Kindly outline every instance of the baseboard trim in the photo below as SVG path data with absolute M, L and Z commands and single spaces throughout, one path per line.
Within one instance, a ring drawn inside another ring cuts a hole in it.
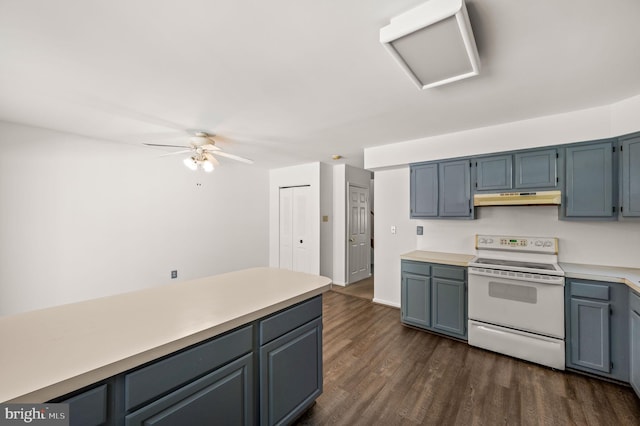
M 374 303 L 375 303 L 392 307 L 400 309 L 399 308 L 401 307 L 400 304 L 392 302 L 377 298 L 373 297 L 375 298 L 371 301 Z

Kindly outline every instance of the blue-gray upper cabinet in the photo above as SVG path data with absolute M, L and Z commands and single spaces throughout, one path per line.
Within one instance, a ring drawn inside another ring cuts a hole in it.
M 635 134 L 620 139 L 622 179 L 621 209 L 621 215 L 625 217 L 640 217 L 640 134 Z
M 588 143 L 571 146 L 566 148 L 566 191 L 565 195 L 566 199 L 564 216 L 568 218 L 593 218 L 616 219 L 616 197 L 614 197 L 614 188 L 616 187 L 614 155 L 615 145 L 615 140 L 611 139 L 594 143 Z
M 558 153 L 556 149 L 546 149 L 542 150 L 531 150 L 514 154 L 515 184 L 515 189 L 554 188 L 558 185 L 557 166 Z
M 438 167 L 437 163 L 428 164 L 416 165 L 411 166 L 410 191 L 411 208 L 410 213 L 411 218 L 438 217 Z
M 512 155 L 497 155 L 499 156 L 482 157 L 475 160 L 476 170 L 476 190 L 481 191 L 509 190 L 513 189 L 512 163 Z
M 472 213 L 471 203 L 470 182 L 470 160 L 459 160 L 439 163 L 439 217 L 470 217 Z
M 552 189 L 558 186 L 557 162 L 558 152 L 556 148 L 538 149 L 522 151 L 511 154 L 495 155 L 475 159 L 476 171 L 476 180 L 475 187 L 476 191 L 505 191 L 523 189 Z
M 471 201 L 471 164 L 469 160 L 456 160 L 435 163 L 417 164 L 411 166 L 410 189 L 410 203 L 411 209 L 410 218 L 472 218 L 473 212 Z
M 640 396 L 640 295 L 629 289 L 629 323 L 630 364 L 630 383 L 638 396 Z
M 568 278 L 565 287 L 566 307 L 565 311 L 566 339 L 566 362 L 567 368 L 579 370 L 626 382 L 629 380 L 629 347 L 628 288 L 623 284 L 593 281 Z

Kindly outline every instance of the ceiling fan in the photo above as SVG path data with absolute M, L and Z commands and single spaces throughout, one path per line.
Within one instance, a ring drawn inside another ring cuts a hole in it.
M 212 172 L 219 163 L 216 156 L 228 158 L 248 164 L 253 164 L 252 160 L 224 152 L 222 149 L 215 145 L 214 135 L 204 132 L 197 132 L 190 139 L 189 145 L 173 145 L 163 144 L 143 143 L 147 146 L 163 147 L 184 148 L 186 149 L 162 155 L 175 155 L 189 153 L 190 155 L 184 159 L 184 163 L 190 170 L 196 170 L 200 167 L 206 172 Z

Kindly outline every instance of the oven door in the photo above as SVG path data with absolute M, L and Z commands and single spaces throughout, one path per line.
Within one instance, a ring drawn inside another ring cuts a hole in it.
M 469 319 L 557 338 L 564 339 L 564 280 L 559 284 L 550 284 L 541 282 L 474 274 L 470 269 L 468 281 L 468 309 Z

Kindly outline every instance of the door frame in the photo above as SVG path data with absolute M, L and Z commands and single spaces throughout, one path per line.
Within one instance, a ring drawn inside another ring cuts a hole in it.
M 371 275 L 371 255 L 370 251 L 371 237 L 370 214 L 370 205 L 369 194 L 370 190 L 369 186 L 365 186 L 357 184 L 352 184 L 349 180 L 346 183 L 346 191 L 345 196 L 346 200 L 345 209 L 345 214 L 346 218 L 345 223 L 345 233 L 344 237 L 345 255 L 346 264 L 345 265 L 345 285 L 352 284 L 350 270 L 350 251 L 349 236 L 351 223 L 350 206 L 350 188 L 353 187 L 364 190 L 367 194 L 367 212 L 366 216 L 367 224 L 367 232 L 369 236 L 369 255 L 367 258 L 367 263 L 369 271 L 369 278 Z

